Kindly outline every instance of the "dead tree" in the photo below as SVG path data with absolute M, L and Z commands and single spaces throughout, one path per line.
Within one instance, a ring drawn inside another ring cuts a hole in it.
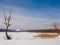
M 5 31 L 6 37 L 8 40 L 11 39 L 13 39 L 8 35 L 7 31 L 8 33 L 8 29 L 11 24 L 10 25 L 11 13 L 11 9 L 10 11 L 10 15 L 7 17 L 4 10 L 4 22 L 3 23 L 5 24 L 5 28 L 6 32 Z
M 52 25 L 54 26 L 55 30 L 57 33 L 58 35 L 59 33 L 59 31 L 57 22 L 53 22 Z

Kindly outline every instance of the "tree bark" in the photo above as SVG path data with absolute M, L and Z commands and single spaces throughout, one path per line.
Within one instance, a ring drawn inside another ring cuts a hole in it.
M 7 31 L 8 33 L 8 25 L 6 28 L 6 34 L 5 32 L 6 36 L 6 38 L 9 40 L 12 38 L 9 36 L 8 35 Z

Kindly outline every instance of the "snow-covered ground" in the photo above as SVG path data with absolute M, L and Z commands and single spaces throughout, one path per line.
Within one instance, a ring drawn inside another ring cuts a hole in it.
M 38 39 L 32 40 L 28 39 L 30 40 L 22 39 L 20 40 L 0 40 L 0 45 L 60 45 L 60 40 L 58 39 Z
M 37 36 L 35 35 L 39 34 L 41 33 L 35 33 L 23 32 L 8 32 L 9 36 L 13 37 L 12 38 L 12 40 L 16 40 L 25 39 L 40 39 L 40 37 L 37 38 L 33 36 Z M 5 40 L 6 39 L 5 34 L 5 32 L 0 32 L 0 40 Z M 59 36 L 55 38 L 54 39 L 58 38 L 59 40 L 60 36 Z M 52 33 L 51 32 L 51 34 L 52 34 Z M 55 32 L 55 34 L 56 34 L 56 33 Z
M 38 33 L 34 33 L 22 32 L 8 32 L 8 33 L 12 38 L 12 40 L 6 40 L 5 33 L 6 32 L 0 32 L 0 45 L 60 45 L 60 38 L 59 40 L 60 36 L 56 37 L 58 38 L 50 39 L 46 39 L 34 38 L 33 36 L 37 34 L 40 34 Z

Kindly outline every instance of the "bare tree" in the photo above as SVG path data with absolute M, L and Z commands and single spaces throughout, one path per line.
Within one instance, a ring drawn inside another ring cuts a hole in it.
M 53 22 L 52 24 L 56 30 L 56 31 L 59 35 L 58 23 L 57 22 Z
M 10 15 L 7 17 L 4 10 L 4 21 L 3 23 L 7 26 L 5 26 L 6 33 L 5 31 L 6 37 L 8 40 L 11 39 L 13 39 L 8 35 L 7 31 L 8 33 L 8 29 L 11 24 L 10 25 L 11 13 L 11 9 L 10 11 Z

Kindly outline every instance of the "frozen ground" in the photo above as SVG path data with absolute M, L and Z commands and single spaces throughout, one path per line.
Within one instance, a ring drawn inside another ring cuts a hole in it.
M 32 40 L 28 39 L 30 40 L 22 39 L 20 40 L 0 40 L 0 45 L 60 45 L 60 40 L 58 39 L 38 39 Z
M 39 33 L 35 33 L 23 32 L 8 32 L 9 36 L 13 37 L 12 38 L 12 40 L 16 40 L 25 39 L 40 39 L 40 36 L 39 38 L 33 37 L 37 35 L 37 34 L 41 34 Z M 0 32 L 0 40 L 6 40 L 5 33 L 6 32 Z M 60 36 L 57 37 L 53 39 L 58 39 L 56 38 L 60 39 Z M 52 34 L 52 33 L 51 32 L 51 34 Z M 55 32 L 55 34 L 56 34 L 56 33 Z M 41 37 L 41 39 L 42 39 L 42 38 Z
M 56 37 L 58 38 L 50 39 L 46 39 L 34 38 L 33 36 L 37 34 L 39 33 L 32 33 L 24 32 L 18 33 L 14 32 L 16 33 L 9 32 L 11 33 L 7 33 L 12 37 L 12 40 L 6 40 L 5 37 L 5 33 L 4 32 L 0 32 L 0 45 L 60 45 L 60 38 L 59 40 L 60 36 Z

